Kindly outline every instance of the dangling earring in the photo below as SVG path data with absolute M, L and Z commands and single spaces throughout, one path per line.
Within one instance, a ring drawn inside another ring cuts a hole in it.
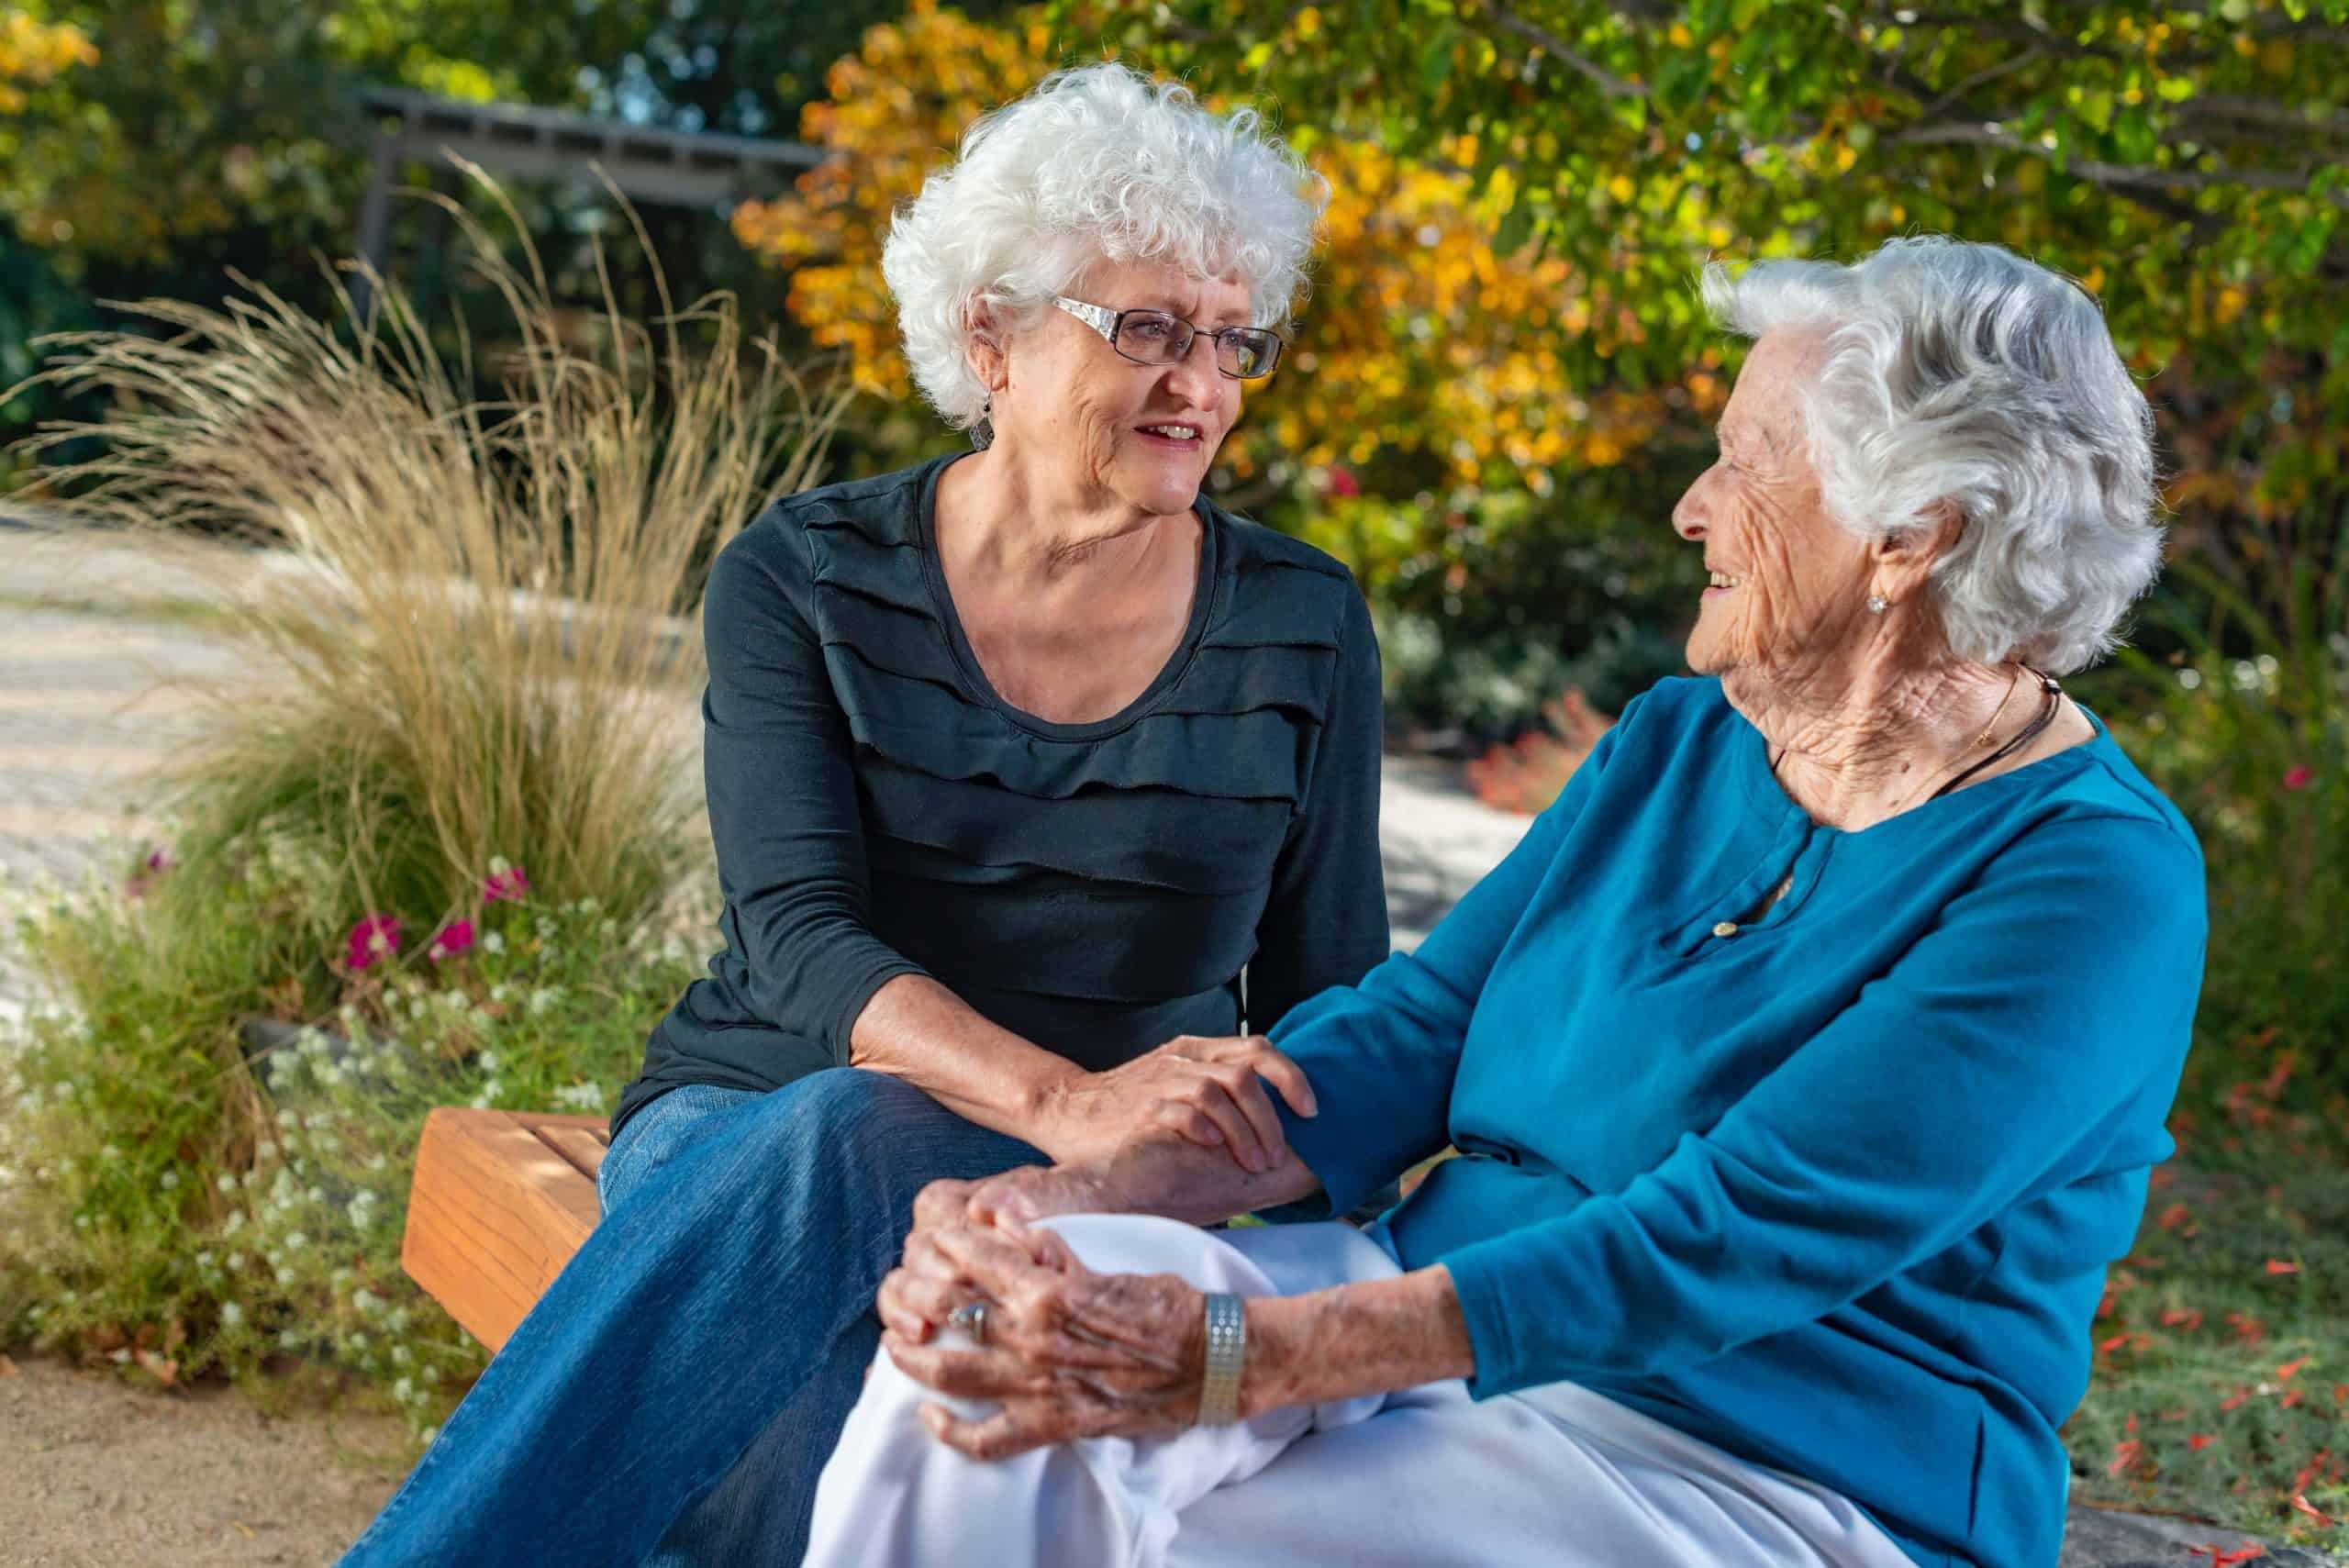
M 1871 594 L 1866 600 L 1866 608 L 1871 614 L 1881 615 L 1888 606 L 1888 601 L 1880 595 Z
M 994 434 L 991 422 L 991 402 L 967 432 L 974 450 L 984 451 L 992 444 Z

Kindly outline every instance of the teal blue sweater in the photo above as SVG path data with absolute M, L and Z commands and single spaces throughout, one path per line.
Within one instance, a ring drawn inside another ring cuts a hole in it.
M 1283 1119 L 1337 1211 L 1447 1142 L 1461 1150 L 1385 1220 L 1405 1267 L 1448 1266 L 1475 1345 L 1476 1397 L 1571 1379 L 1743 1457 L 1830 1486 L 1866 1509 L 1920 1563 L 2041 1568 L 2057 1561 L 2067 1467 L 2056 1431 L 2087 1387 L 2090 1326 L 2107 1265 L 2130 1249 L 2179 1075 L 2199 984 L 2206 925 L 2200 854 L 2188 827 L 2099 727 L 2096 740 L 1853 833 L 1813 824 L 1776 784 L 1762 739 L 1710 681 L 1669 681 L 1632 705 L 1513 853 L 1419 948 L 1292 1010 L 1274 1035 L 1315 1084 L 1320 1116 Z M 1757 923 L 1720 935 L 1789 874 L 1792 887 Z

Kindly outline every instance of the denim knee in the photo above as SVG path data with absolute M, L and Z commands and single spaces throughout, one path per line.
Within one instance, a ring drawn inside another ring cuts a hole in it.
M 637 1113 L 608 1148 L 596 1177 L 600 1210 L 607 1216 L 648 1176 L 686 1149 L 716 1131 L 715 1121 L 762 1097 L 758 1092 L 707 1084 L 686 1084 L 664 1094 Z

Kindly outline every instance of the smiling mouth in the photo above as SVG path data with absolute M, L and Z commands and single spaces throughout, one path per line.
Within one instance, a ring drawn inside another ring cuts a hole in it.
M 1709 583 L 1707 592 L 1731 590 L 1742 585 L 1744 580 L 1741 577 L 1735 576 L 1717 571 L 1710 571 L 1709 574 Z
M 1139 433 L 1153 441 L 1178 448 L 1191 448 L 1198 446 L 1203 439 L 1199 428 L 1191 424 L 1177 422 L 1167 422 L 1139 428 Z

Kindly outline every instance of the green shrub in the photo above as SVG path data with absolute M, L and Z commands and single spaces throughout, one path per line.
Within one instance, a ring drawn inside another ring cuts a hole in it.
M 0 1041 L 0 1342 L 20 1335 L 80 1354 L 110 1356 L 170 1383 L 217 1371 L 240 1379 L 296 1366 L 346 1375 L 406 1415 L 422 1440 L 485 1363 L 485 1352 L 400 1272 L 399 1253 L 415 1148 L 426 1114 L 440 1104 L 607 1114 L 638 1065 L 644 1031 L 674 1001 L 697 967 L 680 929 L 713 895 L 698 887 L 668 923 L 623 926 L 593 899 L 556 905 L 509 895 L 478 905 L 463 950 L 439 957 L 420 932 L 353 971 L 341 919 L 326 917 L 308 865 L 261 852 L 237 876 L 204 881 L 184 867 L 140 876 L 139 896 L 98 884 L 19 916 L 16 931 L 61 984 L 65 1008 L 36 1012 L 13 1053 Z M 262 1010 L 329 1021 L 255 1049 L 237 1026 Z
M 2190 1084 L 2202 1098 L 2283 1066 L 2305 1092 L 2320 1099 L 2349 1090 L 2349 534 L 2301 529 L 2243 544 L 2231 558 L 2209 554 L 2173 569 L 2179 593 L 2154 606 L 2146 631 L 2174 648 L 2165 658 L 2129 651 L 2099 688 L 2115 701 L 2115 727 L 2125 746 L 2196 827 L 2207 858 L 2211 933 Z

